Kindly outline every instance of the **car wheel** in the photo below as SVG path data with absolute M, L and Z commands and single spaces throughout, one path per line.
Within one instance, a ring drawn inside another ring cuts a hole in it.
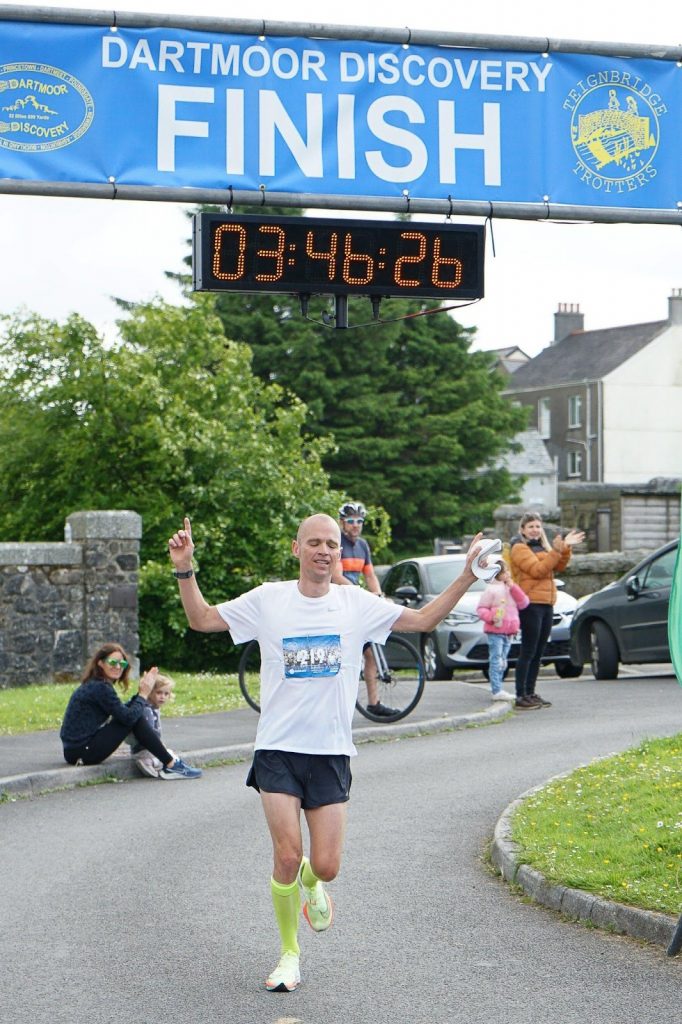
M 603 622 L 594 622 L 591 627 L 590 638 L 591 662 L 592 671 L 595 679 L 615 679 L 618 675 L 619 662 L 617 645 L 611 630 Z
M 583 673 L 583 665 L 577 666 L 568 660 L 562 660 L 554 663 L 554 667 L 557 675 L 561 678 L 577 678 Z
M 427 634 L 424 638 L 422 648 L 422 656 L 424 664 L 426 679 L 431 681 L 436 680 L 447 680 L 452 678 L 453 670 L 448 667 L 443 663 L 438 650 L 436 638 L 433 634 Z

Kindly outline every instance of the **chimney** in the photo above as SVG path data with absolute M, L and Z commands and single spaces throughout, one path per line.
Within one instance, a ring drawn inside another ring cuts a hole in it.
M 670 324 L 682 325 L 682 288 L 673 289 L 668 301 L 668 320 Z
M 580 313 L 580 308 L 578 304 L 572 304 L 560 303 L 557 311 L 554 315 L 555 326 L 554 329 L 554 338 L 552 344 L 556 344 L 572 333 L 577 332 L 582 332 L 584 329 L 584 314 Z

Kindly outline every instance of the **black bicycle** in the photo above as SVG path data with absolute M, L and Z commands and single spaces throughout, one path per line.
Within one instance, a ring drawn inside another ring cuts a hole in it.
M 365 717 L 376 722 L 386 724 L 397 721 L 409 715 L 418 704 L 424 690 L 425 674 L 422 659 L 415 646 L 402 636 L 391 633 L 383 646 L 372 642 L 369 646 L 377 668 L 378 698 L 381 704 L 395 710 L 393 715 L 376 715 L 367 707 L 367 696 L 362 673 L 356 708 Z M 253 640 L 246 645 L 240 659 L 238 671 L 240 689 L 246 701 L 255 711 L 260 712 L 260 649 L 257 641 Z

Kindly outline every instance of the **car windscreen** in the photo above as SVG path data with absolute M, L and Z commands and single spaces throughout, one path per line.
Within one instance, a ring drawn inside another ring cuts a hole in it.
M 641 589 L 658 589 L 662 587 L 668 587 L 672 586 L 677 554 L 677 548 L 675 548 L 652 560 L 646 571 L 641 583 Z
M 454 579 L 460 575 L 465 565 L 465 557 L 435 563 L 431 563 L 424 567 L 427 583 L 427 593 L 437 594 L 443 591 Z M 487 585 L 481 580 L 476 580 L 469 589 L 470 592 L 483 591 Z

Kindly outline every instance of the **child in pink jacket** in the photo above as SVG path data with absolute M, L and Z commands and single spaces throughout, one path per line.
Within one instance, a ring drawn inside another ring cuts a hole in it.
M 513 582 L 508 568 L 504 564 L 498 575 L 487 587 L 481 597 L 477 610 L 478 616 L 483 620 L 489 648 L 489 677 L 493 701 L 513 701 L 516 697 L 503 689 L 503 680 L 507 667 L 507 658 L 513 637 L 520 628 L 519 611 L 529 604 L 529 598 L 519 586 Z

